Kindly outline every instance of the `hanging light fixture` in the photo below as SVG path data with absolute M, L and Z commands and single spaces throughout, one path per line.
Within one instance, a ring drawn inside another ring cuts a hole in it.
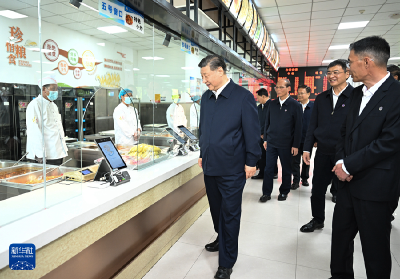
M 71 5 L 76 8 L 79 9 L 79 8 L 81 4 L 82 0 L 70 0 L 70 5 Z

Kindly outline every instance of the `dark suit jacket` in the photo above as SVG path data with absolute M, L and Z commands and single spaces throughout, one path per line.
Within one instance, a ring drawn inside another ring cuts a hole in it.
M 362 200 L 379 201 L 384 201 L 397 200 L 400 193 L 399 181 L 400 177 L 400 83 L 396 82 L 393 77 L 390 76 L 373 95 L 359 116 L 359 110 L 363 94 L 362 90 L 363 85 L 356 88 L 353 92 L 351 99 L 350 109 L 341 130 L 341 137 L 337 145 L 336 160 L 344 159 L 344 164 L 348 172 L 355 177 L 349 182 L 340 183 L 339 189 L 344 186 L 348 186 L 352 195 Z
M 264 108 L 262 108 L 262 104 L 259 104 L 258 107 L 258 114 L 260 126 L 261 133 L 259 134 L 262 135 L 264 134 L 264 129 L 266 116 L 267 110 L 271 101 L 270 99 L 264 104 Z
M 267 141 L 268 145 L 277 148 L 285 149 L 294 147 L 299 148 L 301 139 L 302 123 L 302 106 L 290 96 L 281 106 L 278 98 L 272 101 L 271 102 L 268 108 L 264 132 L 264 141 Z
M 302 132 L 301 143 L 304 143 L 305 141 L 306 135 L 309 125 L 313 108 L 314 106 L 314 102 L 310 101 L 309 102 L 303 112 L 302 127 Z
M 200 158 L 202 158 L 203 170 L 204 174 L 210 176 L 223 176 L 236 174 L 244 172 L 245 165 L 254 167 L 261 156 L 261 152 L 259 144 L 260 132 L 256 103 L 253 95 L 247 90 L 231 81 L 216 99 L 214 93 L 208 89 L 204 94 L 201 101 L 201 107 L 199 131 L 200 145 Z
M 339 97 L 334 110 L 333 109 L 333 105 L 332 88 L 317 95 L 315 100 L 310 122 L 306 137 L 304 144 L 304 151 L 311 151 L 315 142 L 318 142 L 318 151 L 327 155 L 334 155 L 337 142 L 340 136 L 340 129 L 346 117 L 350 103 L 350 97 L 354 88 L 350 84 Z

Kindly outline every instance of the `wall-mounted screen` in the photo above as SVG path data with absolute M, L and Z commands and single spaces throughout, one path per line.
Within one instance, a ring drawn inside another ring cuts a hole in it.
M 255 35 L 258 21 L 257 20 L 258 16 L 255 8 L 253 8 L 253 20 L 251 28 L 249 32 L 249 35 L 252 40 L 253 40 Z
M 229 10 L 232 15 L 233 15 L 234 19 L 236 19 L 239 13 L 241 6 L 242 0 L 233 0 Z
M 246 21 L 244 25 L 244 30 L 248 33 L 252 25 L 253 17 L 253 13 L 254 7 L 251 1 L 252 0 L 249 0 L 248 9 L 248 11 Z
M 237 21 L 242 27 L 245 24 L 249 10 L 249 0 L 243 0 L 242 3 L 240 11 L 238 17 Z

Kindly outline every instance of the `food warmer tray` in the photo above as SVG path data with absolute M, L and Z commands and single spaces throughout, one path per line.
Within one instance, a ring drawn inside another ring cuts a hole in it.
M 115 130 L 107 130 L 109 131 L 105 131 L 99 132 L 100 135 L 105 136 L 111 136 L 115 137 Z
M 25 189 L 30 191 L 38 189 L 44 187 L 44 182 L 39 183 L 35 184 L 27 184 L 26 182 L 30 181 L 34 179 L 38 179 L 41 176 L 43 176 L 43 171 L 38 171 L 19 176 L 14 178 L 10 178 L 0 182 L 0 185 L 21 189 Z M 74 171 L 78 168 L 63 167 L 54 170 L 47 174 L 47 176 L 61 176 L 54 179 L 48 180 L 46 184 L 47 186 L 58 182 L 62 180 L 63 173 Z
M 0 169 L 0 181 L 5 180 L 8 178 L 13 178 L 30 173 L 43 170 L 43 165 L 39 164 L 25 164 L 23 165 L 19 165 L 2 169 Z M 9 174 L 14 174 L 9 177 L 6 177 L 6 175 L 11 175 Z

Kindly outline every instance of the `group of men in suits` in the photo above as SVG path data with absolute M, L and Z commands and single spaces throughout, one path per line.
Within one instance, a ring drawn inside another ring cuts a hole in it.
M 215 241 L 204 246 L 208 252 L 219 252 L 219 266 L 214 278 L 229 279 L 238 255 L 238 240 L 243 189 L 247 179 L 254 176 L 258 159 L 264 155 L 264 174 L 261 169 L 257 178 L 263 177 L 261 203 L 270 200 L 278 156 L 282 166 L 282 183 L 278 200 L 285 201 L 289 192 L 300 187 L 300 177 L 303 186 L 307 186 L 310 160 L 313 146 L 317 146 L 314 162 L 311 201 L 313 220 L 301 227 L 300 232 L 311 232 L 324 227 L 325 213 L 325 196 L 328 185 L 332 184 L 331 191 L 335 205 L 332 228 L 331 259 L 331 279 L 354 278 L 353 265 L 354 239 L 359 232 L 363 251 L 364 259 L 368 278 L 390 279 L 391 268 L 390 237 L 392 215 L 397 206 L 400 193 L 400 125 L 400 83 L 395 80 L 386 69 L 390 53 L 389 44 L 381 37 L 371 35 L 350 45 L 349 61 L 337 60 L 328 65 L 327 76 L 332 88 L 318 95 L 313 103 L 308 100 L 310 89 L 306 86 L 300 86 L 298 102 L 289 96 L 291 86 L 289 80 L 281 79 L 276 84 L 277 99 L 270 101 L 264 91 L 258 91 L 260 104 L 258 111 L 252 94 L 236 84 L 226 76 L 226 65 L 223 59 L 216 55 L 207 56 L 199 64 L 203 80 L 209 89 L 202 98 L 201 115 L 199 132 L 201 152 L 198 165 L 203 168 L 205 182 L 214 228 L 218 235 Z M 363 82 L 362 86 L 354 88 L 346 82 L 350 74 L 355 82 Z M 303 173 L 300 175 L 300 161 L 303 157 Z M 258 162 L 259 169 L 263 167 L 263 162 Z

